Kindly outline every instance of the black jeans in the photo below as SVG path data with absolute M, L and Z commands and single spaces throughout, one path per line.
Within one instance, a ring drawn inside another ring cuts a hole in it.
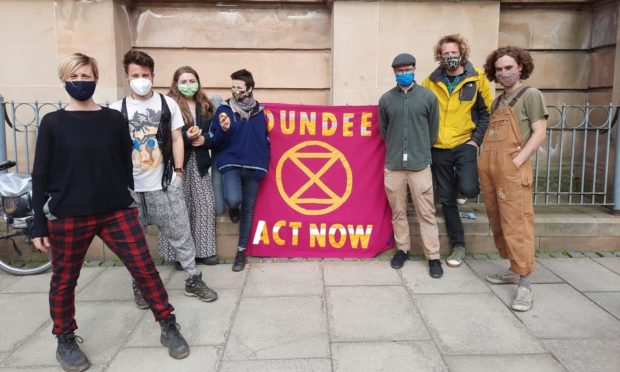
M 467 144 L 463 144 L 450 149 L 442 149 L 432 148 L 432 166 L 433 182 L 435 190 L 435 194 L 441 203 L 445 219 L 446 227 L 452 246 L 459 245 L 464 245 L 464 232 L 456 200 L 457 196 L 461 195 L 467 198 L 476 198 L 480 191 L 477 169 L 477 147 Z

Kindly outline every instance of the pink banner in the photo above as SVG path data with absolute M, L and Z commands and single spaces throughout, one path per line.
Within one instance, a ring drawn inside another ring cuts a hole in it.
M 377 106 L 322 106 L 267 104 L 265 112 L 270 127 L 271 155 L 269 172 L 261 184 L 258 194 L 248 254 L 254 256 L 287 257 L 353 257 L 366 258 L 374 256 L 392 247 L 391 213 L 383 186 L 383 170 L 385 147 L 380 135 Z

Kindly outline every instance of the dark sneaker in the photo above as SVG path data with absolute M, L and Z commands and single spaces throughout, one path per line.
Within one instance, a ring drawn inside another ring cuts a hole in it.
M 218 297 L 217 293 L 214 290 L 210 289 L 202 279 L 202 273 L 192 276 L 186 280 L 185 289 L 184 295 L 192 297 L 196 297 L 202 301 L 206 302 L 210 302 L 215 301 Z
M 75 335 L 73 331 L 71 331 L 56 336 L 58 341 L 56 356 L 57 360 L 65 371 L 78 372 L 86 370 L 91 366 L 87 356 L 79 349 L 78 342 L 82 344 L 83 340 L 81 337 Z
M 240 208 L 230 208 L 229 211 L 229 216 L 232 222 L 234 223 L 238 223 L 240 220 L 241 216 L 241 212 Z
M 142 295 L 140 290 L 137 285 L 135 281 L 132 281 L 132 287 L 134 296 L 134 300 L 136 305 L 139 309 L 148 309 L 149 307 L 148 303 L 147 303 Z
M 401 250 L 397 250 L 397 251 L 394 255 L 391 260 L 391 267 L 395 269 L 399 269 L 403 267 L 406 260 L 408 260 L 408 254 L 405 252 Z
M 447 265 L 454 268 L 459 267 L 462 263 L 464 259 L 465 255 L 465 247 L 462 245 L 458 244 L 454 246 L 454 247 L 451 254 L 446 260 Z
M 175 261 L 175 265 L 174 263 L 175 269 L 177 271 L 183 271 L 183 268 L 180 262 L 179 261 Z
M 430 260 L 428 261 L 429 265 L 429 273 L 432 278 L 441 278 L 443 275 L 443 271 L 440 260 L 438 259 L 433 259 L 435 260 Z
M 172 358 L 179 359 L 186 358 L 189 354 L 189 347 L 186 341 L 180 333 L 180 326 L 176 322 L 175 315 L 171 314 L 168 317 L 160 321 L 161 333 L 160 341 L 162 345 L 168 347 L 169 354 Z
M 245 250 L 241 251 L 238 251 L 234 260 L 232 267 L 232 271 L 239 272 L 243 270 L 244 270 L 246 262 L 245 251 Z
M 210 266 L 219 264 L 219 258 L 217 255 L 213 255 L 208 257 L 202 258 L 196 258 L 195 260 L 196 264 L 208 265 Z

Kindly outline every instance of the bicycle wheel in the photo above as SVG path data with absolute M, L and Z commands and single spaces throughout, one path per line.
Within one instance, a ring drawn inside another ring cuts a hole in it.
M 28 232 L 24 229 L 9 229 L 8 234 L 4 236 L 0 235 L 0 269 L 14 275 L 19 275 L 17 276 L 40 274 L 50 269 L 51 265 L 51 259 L 50 252 L 44 253 L 35 249 L 32 243 L 28 238 Z M 0 231 L 7 232 L 6 227 L 2 226 Z

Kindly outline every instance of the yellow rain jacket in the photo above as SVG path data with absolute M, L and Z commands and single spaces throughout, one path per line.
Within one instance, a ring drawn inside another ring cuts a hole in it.
M 433 147 L 443 149 L 450 149 L 472 140 L 481 145 L 490 119 L 490 111 L 493 98 L 489 82 L 482 69 L 475 67 L 468 61 L 465 65 L 464 76 L 450 95 L 447 86 L 443 79 L 444 75 L 443 67 L 439 67 L 420 84 L 432 91 L 438 99 L 439 105 L 439 132 L 435 143 Z

